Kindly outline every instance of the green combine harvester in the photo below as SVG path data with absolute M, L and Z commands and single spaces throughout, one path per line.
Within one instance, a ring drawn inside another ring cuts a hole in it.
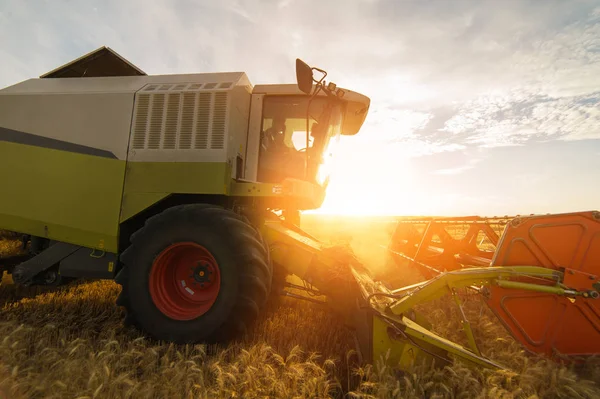
M 449 293 L 461 307 L 456 289 L 477 289 L 511 332 L 533 352 L 588 355 L 600 352 L 597 272 L 600 265 L 598 213 L 560 214 L 535 244 L 539 249 L 529 258 L 521 247 L 483 267 L 452 270 L 415 286 L 393 288 L 374 280 L 369 270 L 350 254 L 338 248 L 328 248 L 299 228 L 299 211 L 319 208 L 324 200 L 333 153 L 341 135 L 357 135 L 369 111 L 370 98 L 325 81 L 326 72 L 296 59 L 296 85 L 252 85 L 244 72 L 185 74 L 149 76 L 105 46 L 48 73 L 0 90 L 0 166 L 4 172 L 0 202 L 0 228 L 22 237 L 23 253 L 0 261 L 0 273 L 9 272 L 17 285 L 58 285 L 76 278 L 113 279 L 123 287 L 116 304 L 126 309 L 125 322 L 154 338 L 178 343 L 221 342 L 240 336 L 262 311 L 270 294 L 293 286 L 322 296 L 356 334 L 362 359 L 370 361 L 389 351 L 396 366 L 409 367 L 420 358 L 445 363 L 457 358 L 479 366 L 502 367 L 480 353 L 467 320 L 462 321 L 470 346 L 463 347 L 433 334 L 413 307 Z M 586 233 L 575 243 L 563 238 L 563 251 L 575 253 L 572 263 L 560 263 L 564 257 L 543 257 L 543 247 L 557 235 L 574 237 L 579 230 L 564 230 L 563 224 L 583 226 Z M 509 224 L 498 244 L 498 252 L 510 251 L 514 242 L 532 242 L 527 229 L 532 220 Z M 294 275 L 305 281 L 303 287 L 284 282 L 287 275 Z M 533 323 L 521 309 L 537 312 Z M 566 322 L 579 326 L 568 331 L 560 326 Z M 587 244 L 592 250 L 580 256 L 578 250 Z

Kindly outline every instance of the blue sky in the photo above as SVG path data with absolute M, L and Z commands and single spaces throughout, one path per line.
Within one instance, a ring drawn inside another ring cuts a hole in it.
M 430 214 L 506 214 L 574 211 L 600 208 L 600 1 L 415 1 L 402 0 L 258 1 L 79 1 L 4 0 L 0 5 L 0 87 L 37 76 L 102 45 L 109 46 L 150 74 L 219 71 L 246 71 L 253 83 L 291 83 L 295 80 L 294 63 L 296 56 L 328 70 L 330 78 L 340 85 L 363 93 L 372 99 L 371 112 L 360 135 L 343 141 L 323 211 L 357 213 Z

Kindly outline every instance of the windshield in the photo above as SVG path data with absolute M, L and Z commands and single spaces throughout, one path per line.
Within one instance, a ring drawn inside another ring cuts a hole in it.
M 322 158 L 316 176 L 316 181 L 321 185 L 327 185 L 333 168 L 334 157 L 336 153 L 341 134 L 342 120 L 342 112 L 340 104 L 332 107 L 329 119 L 328 130 L 326 137 L 326 140 L 323 146 L 324 150 L 322 153 Z
M 322 184 L 326 183 L 326 177 L 328 173 L 322 165 L 331 163 L 334 148 L 340 133 L 342 118 L 341 106 L 326 98 L 316 98 L 311 101 L 308 116 L 308 137 L 306 133 L 307 127 L 307 110 L 309 98 L 305 96 L 269 96 L 264 99 L 261 141 L 259 164 L 259 181 L 277 183 L 288 177 L 304 179 Z M 308 160 L 307 166 L 305 175 L 305 164 Z

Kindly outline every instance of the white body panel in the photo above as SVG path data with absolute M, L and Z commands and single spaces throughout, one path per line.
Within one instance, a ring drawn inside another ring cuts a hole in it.
M 244 158 L 250 102 L 251 88 L 246 80 L 240 79 L 236 82 L 213 82 L 206 84 L 191 82 L 158 85 L 150 84 L 141 89 L 136 95 L 129 146 L 129 161 L 140 162 L 234 162 L 237 156 Z
M 245 180 L 256 181 L 258 172 L 258 162 L 260 146 L 260 136 L 262 128 L 262 114 L 264 94 L 252 94 L 252 102 L 249 127 L 248 130 L 248 140 L 246 156 Z
M 26 133 L 103 150 L 111 152 L 117 159 L 126 160 L 134 93 L 97 93 L 92 95 L 82 94 L 65 94 L 61 93 L 53 94 L 3 95 L 0 91 L 0 127 Z
M 111 152 L 119 159 L 137 161 L 170 162 L 176 161 L 201 162 L 225 162 L 245 153 L 245 148 L 250 99 L 252 87 L 246 75 L 240 72 L 221 73 L 118 77 L 44 79 L 31 79 L 0 90 L 0 127 Z M 161 117 L 157 114 L 158 107 L 147 116 L 155 121 L 149 121 L 143 148 L 134 145 L 135 128 L 140 116 L 133 112 L 139 96 L 156 97 L 154 104 L 159 104 L 161 96 L 163 100 Z M 198 118 L 198 105 L 206 96 L 210 97 L 208 107 L 208 140 L 205 144 L 194 141 L 198 136 L 191 132 L 192 148 L 187 150 L 185 142 L 190 140 L 189 99 L 194 96 L 193 118 Z

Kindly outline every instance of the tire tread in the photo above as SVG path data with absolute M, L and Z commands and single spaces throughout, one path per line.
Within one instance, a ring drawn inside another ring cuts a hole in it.
M 143 315 L 134 312 L 127 288 L 130 275 L 135 272 L 133 263 L 138 254 L 143 252 L 145 243 L 153 234 L 174 223 L 189 223 L 190 225 L 211 226 L 223 236 L 230 240 L 232 247 L 238 249 L 234 255 L 238 269 L 239 283 L 239 291 L 232 312 L 223 324 L 204 340 L 211 342 L 219 342 L 221 337 L 229 337 L 243 334 L 258 316 L 259 311 L 264 307 L 270 294 L 273 272 L 268 246 L 257 228 L 249 223 L 248 219 L 222 207 L 209 204 L 190 204 L 172 207 L 147 219 L 142 227 L 130 236 L 131 245 L 119 256 L 123 266 L 114 279 L 122 288 L 115 304 L 124 308 L 125 312 L 124 324 L 134 326 L 141 330 Z M 185 333 L 171 332 L 176 341 L 193 342 L 193 339 L 180 339 Z M 152 336 L 154 331 L 144 331 Z

